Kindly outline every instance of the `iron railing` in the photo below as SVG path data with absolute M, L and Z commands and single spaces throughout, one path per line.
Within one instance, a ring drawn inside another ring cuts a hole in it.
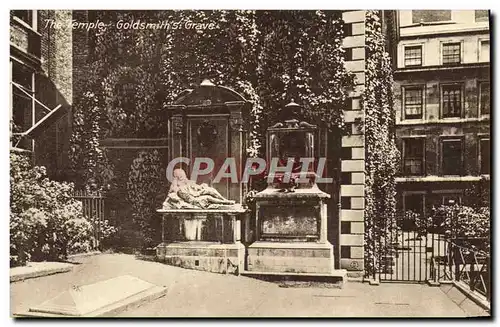
M 490 280 L 491 256 L 486 251 L 474 249 L 469 245 L 463 245 L 457 243 L 463 243 L 464 240 L 456 240 L 447 240 L 447 253 L 445 258 L 439 258 L 442 260 L 434 260 L 435 265 L 433 270 L 438 272 L 443 271 L 435 277 L 439 280 L 452 280 L 461 282 L 473 292 L 477 292 L 485 297 L 487 301 L 490 301 L 491 291 Z M 473 239 L 476 241 L 482 239 Z
M 94 246 L 97 250 L 100 248 L 102 236 L 101 229 L 102 224 L 105 219 L 105 198 L 103 194 L 98 192 L 91 193 L 84 190 L 75 190 L 73 196 L 76 200 L 81 201 L 83 214 L 93 225 L 94 234 L 95 242 Z

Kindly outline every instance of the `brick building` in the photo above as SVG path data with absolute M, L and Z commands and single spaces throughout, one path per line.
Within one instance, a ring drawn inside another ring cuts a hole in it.
M 454 202 L 468 204 L 478 200 L 478 195 L 468 192 L 480 183 L 489 189 L 490 160 L 490 69 L 489 11 L 484 10 L 402 10 L 391 13 L 394 24 L 388 27 L 393 40 L 394 80 L 397 143 L 401 154 L 401 170 L 397 182 L 399 210 L 413 211 L 427 216 L 432 205 L 450 204 Z
M 11 142 L 11 148 L 21 151 L 27 151 L 32 154 L 34 164 L 46 166 L 50 176 L 54 178 L 63 179 L 66 174 L 68 166 L 68 143 L 71 133 L 71 109 L 73 89 L 72 80 L 72 30 L 70 24 L 72 17 L 72 12 L 63 10 L 12 10 L 10 14 L 10 82 Z M 46 21 L 52 21 L 58 24 L 58 28 L 51 28 Z

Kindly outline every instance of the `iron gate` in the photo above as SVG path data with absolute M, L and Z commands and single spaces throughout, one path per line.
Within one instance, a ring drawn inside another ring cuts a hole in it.
M 386 231 L 381 241 L 380 251 L 378 257 L 378 273 L 380 281 L 428 282 L 443 274 L 443 267 L 442 262 L 447 261 L 448 247 L 449 247 L 447 237 L 436 228 L 434 223 L 415 213 L 407 213 L 406 215 L 396 217 L 394 222 L 389 222 L 386 226 Z
M 73 197 L 77 200 L 82 202 L 82 210 L 84 215 L 89 219 L 93 226 L 95 244 L 93 244 L 94 249 L 99 249 L 102 236 L 101 231 L 101 227 L 105 218 L 105 199 L 104 195 L 99 192 L 94 193 L 90 193 L 84 190 L 75 190 Z

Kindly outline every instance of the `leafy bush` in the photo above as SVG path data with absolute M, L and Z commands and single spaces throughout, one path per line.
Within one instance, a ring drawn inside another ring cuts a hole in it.
M 91 223 L 85 219 L 82 213 L 81 203 L 73 198 L 73 184 L 48 180 L 44 167 L 32 167 L 27 156 L 11 151 L 10 184 L 11 189 L 10 200 L 11 207 L 10 222 L 10 265 L 23 265 L 29 260 L 37 261 L 44 260 L 61 260 L 66 258 L 68 254 L 83 251 L 88 251 L 94 244 L 93 229 Z
M 427 220 L 423 214 L 410 210 L 406 210 L 401 217 L 399 224 L 402 230 L 407 231 L 414 231 L 421 235 L 425 235 L 428 227 L 427 224 Z
M 464 246 L 479 247 L 484 250 L 488 250 L 490 242 L 490 207 L 481 207 L 476 209 L 471 207 L 455 205 L 456 206 L 442 206 L 433 208 L 431 215 L 428 219 L 428 225 L 433 232 L 443 234 L 447 237 L 455 240 L 459 238 Z M 476 242 L 479 238 L 480 242 Z
M 93 227 L 94 226 L 99 226 L 99 233 L 101 244 L 101 248 L 106 249 L 116 246 L 113 242 L 113 236 L 118 232 L 118 228 L 117 228 L 110 223 L 109 220 L 102 220 L 98 221 L 97 218 L 92 217 L 89 219 Z

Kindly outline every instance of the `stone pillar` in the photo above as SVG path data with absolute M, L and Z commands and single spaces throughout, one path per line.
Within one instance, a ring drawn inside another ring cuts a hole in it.
M 229 102 L 226 104 L 229 109 L 230 115 L 229 119 L 230 131 L 230 150 L 235 161 L 237 172 L 238 179 L 242 176 L 244 155 L 245 147 L 243 133 L 244 133 L 243 126 L 243 117 L 244 109 L 247 103 L 242 101 L 237 101 L 233 102 Z M 242 183 L 235 183 L 229 182 L 229 188 L 230 198 L 242 203 L 243 203 L 243 192 Z
M 177 108 L 178 112 L 174 113 L 172 116 L 170 130 L 171 128 L 171 135 L 169 147 L 170 147 L 170 156 L 169 161 L 175 158 L 182 157 L 186 155 L 185 151 L 183 148 L 183 141 L 185 136 L 183 116 L 181 112 L 181 107 Z
M 350 95 L 350 106 L 344 110 L 345 122 L 350 133 L 342 137 L 341 165 L 340 210 L 340 260 L 340 268 L 347 269 L 350 275 L 362 275 L 364 268 L 364 207 L 365 201 L 364 194 L 365 172 L 364 174 L 365 165 L 364 112 L 360 105 L 361 96 L 365 86 L 365 10 L 343 12 L 342 17 L 344 21 L 346 34 L 343 41 L 343 46 L 347 53 L 345 65 L 346 69 L 356 75 L 356 87 Z

